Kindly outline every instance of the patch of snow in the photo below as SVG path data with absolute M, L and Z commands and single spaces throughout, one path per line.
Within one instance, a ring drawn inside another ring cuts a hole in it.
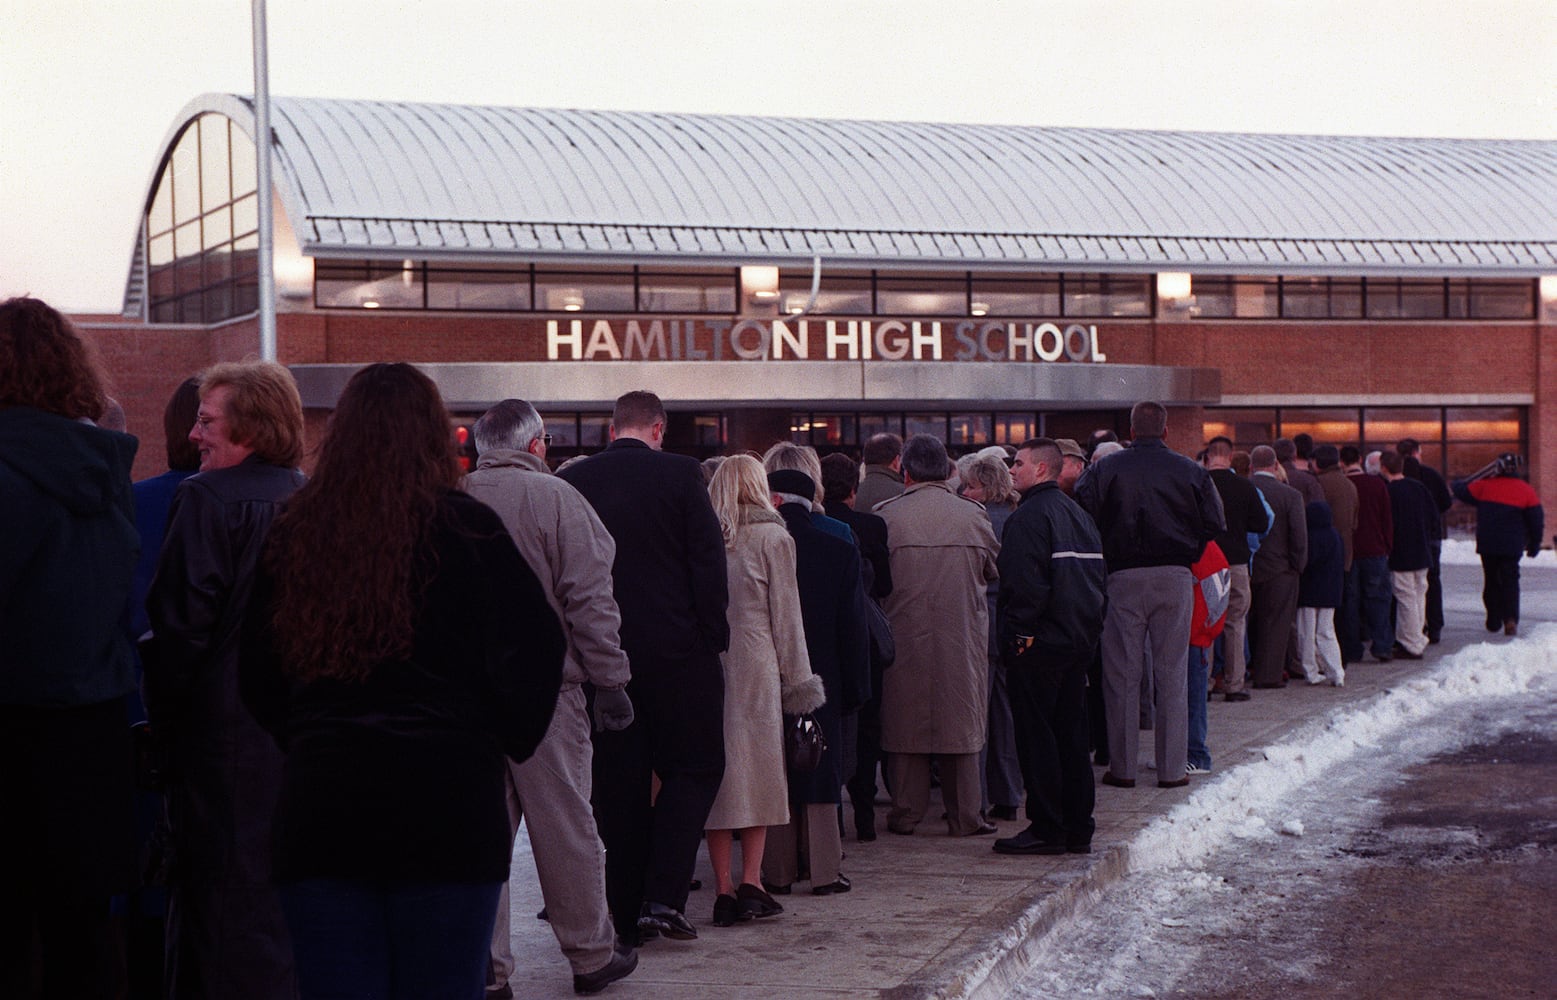
M 1301 820 L 1295 819 L 1290 819 L 1281 826 L 1280 832 L 1284 835 L 1295 837 L 1302 837 L 1305 832 L 1305 827 Z
M 1425 737 L 1410 725 L 1449 705 L 1557 685 L 1557 624 L 1542 624 L 1513 642 L 1470 646 L 1359 707 L 1344 708 L 1299 730 L 1289 739 L 1266 749 L 1263 759 L 1233 768 L 1195 790 L 1185 801 L 1143 829 L 1129 845 L 1129 866 L 1132 871 L 1189 866 L 1223 844 L 1228 834 L 1249 840 L 1272 835 L 1261 815 L 1288 797 L 1294 789 L 1322 776 L 1357 753 L 1391 741 Z
M 1443 541 L 1440 556 L 1440 565 L 1481 566 L 1480 558 L 1476 553 L 1474 539 L 1464 538 L 1450 538 Z M 1547 548 L 1540 550 L 1535 558 L 1525 557 L 1521 560 L 1521 568 L 1532 567 L 1557 567 L 1557 550 Z

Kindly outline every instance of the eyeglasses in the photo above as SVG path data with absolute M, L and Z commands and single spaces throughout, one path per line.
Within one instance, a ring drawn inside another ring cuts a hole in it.
M 552 441 L 552 436 L 548 433 L 541 435 L 541 439 L 544 445 L 549 446 Z

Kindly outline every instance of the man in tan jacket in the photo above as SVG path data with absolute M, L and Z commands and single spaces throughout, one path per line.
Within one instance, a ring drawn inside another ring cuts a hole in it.
M 613 540 L 588 502 L 572 486 L 550 474 L 544 459 L 548 436 L 538 413 L 525 401 L 510 398 L 494 406 L 473 426 L 479 466 L 464 481 L 464 490 L 496 511 L 541 582 L 568 638 L 562 688 L 549 730 L 535 754 L 523 764 L 509 766 L 508 799 L 511 830 L 516 836 L 521 817 L 528 823 L 538 877 L 552 929 L 572 967 L 576 992 L 594 992 L 634 971 L 637 952 L 619 946 L 606 906 L 603 850 L 591 806 L 592 749 L 589 711 L 581 684 L 594 685 L 593 721 L 598 728 L 618 731 L 633 722 L 633 707 L 624 689 L 631 674 L 619 641 L 620 613 L 612 591 Z M 510 939 L 509 900 L 506 885 L 498 903 L 487 998 L 513 997 L 506 981 L 514 968 Z
M 894 590 L 883 605 L 892 628 L 898 657 L 885 673 L 882 700 L 882 749 L 889 754 L 888 771 L 893 798 L 887 826 L 894 833 L 911 834 L 928 810 L 931 760 L 938 757 L 949 830 L 954 837 L 996 832 L 980 814 L 979 754 L 985 743 L 988 707 L 988 611 L 985 586 L 997 579 L 996 558 L 999 546 L 982 505 L 954 493 L 945 483 L 951 466 L 943 443 L 929 435 L 915 435 L 902 448 L 905 492 L 878 505 L 875 512 L 886 521 Z

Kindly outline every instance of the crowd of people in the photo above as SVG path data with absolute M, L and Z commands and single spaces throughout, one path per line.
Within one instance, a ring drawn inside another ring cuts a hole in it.
M 817 897 L 849 892 L 842 838 L 915 835 L 936 820 L 930 792 L 938 782 L 947 836 L 995 836 L 998 821 L 1027 821 L 991 846 L 1007 856 L 1090 852 L 1096 785 L 1136 786 L 1142 729 L 1151 729 L 1157 786 L 1179 789 L 1212 770 L 1206 700 L 1242 701 L 1291 681 L 1338 685 L 1363 657 L 1421 659 L 1445 627 L 1437 558 L 1452 497 L 1477 506 L 1489 631 L 1518 632 L 1518 559 L 1541 546 L 1542 506 L 1511 460 L 1450 487 L 1411 440 L 1376 456 L 1299 435 L 1242 451 L 1218 436 L 1194 459 L 1166 446 L 1168 410 L 1148 400 L 1132 408 L 1129 441 L 1035 438 L 953 459 L 937 437 L 877 434 L 856 459 L 791 443 L 705 462 L 665 452 L 666 409 L 646 390 L 616 399 L 606 449 L 551 470 L 544 419 L 526 400 L 504 399 L 474 424 L 475 468 L 461 469 L 437 386 L 410 364 L 369 364 L 347 383 L 305 477 L 303 408 L 289 372 L 273 362 L 218 363 L 176 388 L 164 416 L 169 472 L 131 485 L 135 438 L 104 426 L 113 410 L 100 363 L 65 317 L 25 297 L 0 304 L 0 735 L 8 875 L 0 922 L 0 996 L 116 996 L 189 997 L 512 997 L 508 881 L 515 838 L 526 824 L 548 921 L 582 994 L 630 976 L 645 943 L 701 936 L 687 906 L 701 849 L 715 879 L 709 921 L 716 929 L 773 919 L 801 883 Z

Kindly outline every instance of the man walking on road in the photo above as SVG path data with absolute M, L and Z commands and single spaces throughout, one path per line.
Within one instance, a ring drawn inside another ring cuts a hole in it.
M 726 560 L 722 534 L 707 494 L 700 465 L 691 457 L 663 454 L 666 412 L 655 394 L 636 390 L 617 399 L 611 425 L 612 442 L 604 451 L 564 470 L 560 476 L 588 499 L 615 542 L 614 593 L 621 612 L 621 639 L 633 673 L 627 689 L 637 717 L 623 731 L 595 733 L 594 810 L 605 847 L 607 896 L 618 935 L 627 946 L 636 946 L 642 933 L 687 941 L 698 935 L 683 913 L 705 821 L 719 790 L 724 768 L 723 677 L 719 654 L 728 647 Z M 661 781 L 659 796 L 651 800 L 653 775 Z
M 550 474 L 545 461 L 547 435 L 541 417 L 527 401 L 508 398 L 490 409 L 473 427 L 479 466 L 463 481 L 464 490 L 496 511 L 541 583 L 567 637 L 562 689 L 549 728 L 533 756 L 522 764 L 508 763 L 507 795 L 511 834 L 516 836 L 521 818 L 528 824 L 533 855 L 550 925 L 573 970 L 575 990 L 592 993 L 632 972 L 638 961 L 632 948 L 618 949 L 606 902 L 603 852 L 590 802 L 592 760 L 590 715 L 583 684 L 593 686 L 596 726 L 604 731 L 620 731 L 633 722 L 633 708 L 625 689 L 631 673 L 619 639 L 620 614 L 612 590 L 611 570 L 617 548 L 599 518 L 572 486 Z M 507 981 L 514 968 L 510 939 L 509 895 L 506 883 L 500 895 L 492 944 L 488 1000 L 513 996 Z
M 1098 531 L 1090 517 L 1058 487 L 1064 461 L 1060 448 L 1049 438 L 1036 438 L 1022 444 L 1012 467 L 1013 482 L 1023 498 L 1007 521 L 997 564 L 1000 572 L 996 634 L 1007 677 L 1019 763 L 1026 792 L 1027 828 L 1014 836 L 995 841 L 994 851 L 1007 854 L 1088 853 L 1092 835 L 1095 794 L 1088 754 L 1086 675 L 1103 629 L 1103 599 L 1107 575 Z
M 1156 697 L 1155 753 L 1159 787 L 1181 787 L 1187 784 L 1187 662 L 1194 584 L 1190 567 L 1199 557 L 1205 544 L 1226 528 L 1221 501 L 1208 472 L 1192 460 L 1170 450 L 1164 442 L 1168 414 L 1160 403 L 1142 400 L 1131 411 L 1132 446 L 1088 468 L 1076 485 L 1076 499 L 1098 524 L 1108 571 L 1106 616 L 1102 642 L 1104 693 L 1108 722 L 1110 768 L 1100 780 L 1116 787 L 1134 787 L 1137 764 L 1139 704 L 1142 673 L 1149 660 Z

